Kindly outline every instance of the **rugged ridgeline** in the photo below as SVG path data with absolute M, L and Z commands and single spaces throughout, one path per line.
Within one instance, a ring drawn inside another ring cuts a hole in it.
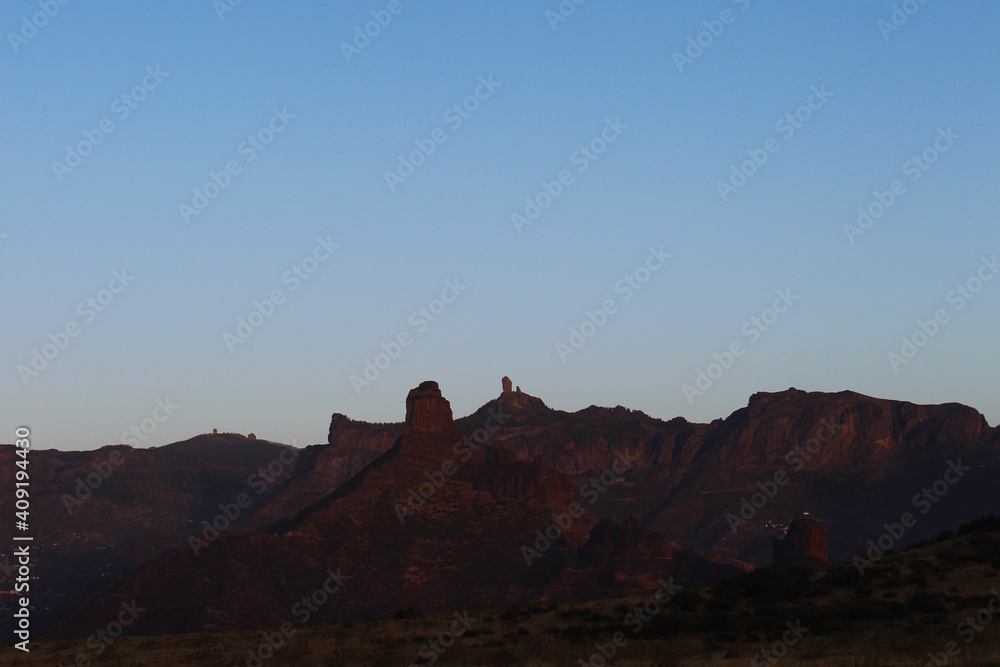
M 926 406 L 870 398 L 851 392 L 824 394 L 790 391 L 752 396 L 748 407 L 705 427 L 700 442 L 679 448 L 690 464 L 670 470 L 669 464 L 650 472 L 671 489 L 664 504 L 645 514 L 646 522 L 679 542 L 766 564 L 769 540 L 804 511 L 828 529 L 830 559 L 843 560 L 855 554 L 856 546 L 883 533 L 882 523 L 897 521 L 904 511 L 918 513 L 920 521 L 904 538 L 907 543 L 933 536 L 948 528 L 997 510 L 1000 500 L 994 492 L 1000 471 L 1000 435 L 976 410 L 957 404 Z M 960 458 L 969 471 L 940 498 L 914 505 L 914 496 L 941 479 Z
M 224 536 L 198 550 L 171 551 L 89 591 L 68 608 L 56 636 L 85 636 L 92 631 L 93 619 L 113 615 L 123 601 L 135 600 L 145 611 L 135 631 L 146 634 L 189 632 L 207 629 L 246 628 L 300 621 L 303 607 L 295 604 L 315 591 L 339 572 L 339 589 L 308 615 L 310 623 L 385 616 L 410 607 L 426 611 L 484 608 L 536 600 L 568 600 L 642 591 L 676 572 L 682 583 L 700 583 L 741 571 L 737 565 L 686 552 L 634 520 L 623 525 L 601 521 L 577 505 L 576 488 L 567 476 L 538 461 L 519 461 L 513 453 L 479 444 L 455 426 L 449 405 L 434 382 L 425 382 L 408 394 L 404 432 L 389 450 L 335 491 L 291 518 L 273 525 L 266 531 Z M 483 420 L 486 430 L 499 425 Z
M 624 525 L 633 514 L 670 541 L 706 553 L 762 564 L 771 563 L 771 544 L 795 518 L 807 511 L 829 534 L 830 560 L 846 560 L 907 511 L 919 519 L 899 542 L 906 545 L 999 509 L 995 489 L 1000 470 L 1000 431 L 989 427 L 978 411 L 956 404 L 925 406 L 873 398 L 850 392 L 808 393 L 795 390 L 752 395 L 747 407 L 711 424 L 693 424 L 679 418 L 665 422 L 625 408 L 592 407 L 573 413 L 552 409 L 507 381 L 498 397 L 445 429 L 457 438 L 456 430 L 486 444 L 475 451 L 464 443 L 457 454 L 446 437 L 440 454 L 461 463 L 443 490 L 416 515 L 436 516 L 438 501 L 472 485 L 490 505 L 522 497 L 546 509 L 568 499 L 568 490 L 588 511 L 566 536 L 570 547 L 583 547 L 591 524 L 606 517 Z M 143 563 L 204 533 L 203 521 L 211 521 L 242 492 L 252 500 L 229 524 L 229 535 L 267 530 L 264 540 L 282 533 L 281 523 L 357 493 L 373 470 L 401 458 L 412 462 L 402 469 L 419 468 L 419 452 L 392 451 L 408 424 L 369 424 L 334 414 L 329 443 L 297 450 L 236 435 L 206 435 L 164 447 L 142 450 L 119 446 L 88 452 L 34 451 L 32 523 L 38 543 L 36 567 L 47 596 L 35 599 L 43 606 L 58 606 L 60 597 Z M 933 487 L 959 458 L 968 471 L 930 500 L 913 496 Z M 97 485 L 82 503 L 66 502 L 87 475 Z M 429 482 L 424 474 L 441 468 L 420 469 L 412 486 L 393 487 L 405 504 L 407 489 Z M 14 447 L 0 447 L 9 464 L 0 468 L 0 484 L 13 469 Z M 544 579 L 524 588 L 538 595 L 559 581 Z M 13 513 L 10 495 L 0 498 L 0 512 Z M 434 441 L 421 431 L 403 439 Z M 544 556 L 564 551 L 562 544 Z M 533 560 L 532 573 L 544 561 Z
M 897 520 L 902 512 L 928 510 L 905 539 L 915 542 L 1000 508 L 1000 501 L 992 491 L 1000 474 L 1000 429 L 990 427 L 979 412 L 961 404 L 923 405 L 873 398 L 852 392 L 822 393 L 795 390 L 753 394 L 746 407 L 710 424 L 695 424 L 678 417 L 666 422 L 620 406 L 613 408 L 591 407 L 572 413 L 550 409 L 542 400 L 512 388 L 506 377 L 500 396 L 455 423 L 469 434 L 480 428 L 493 410 L 509 415 L 500 429 L 489 435 L 489 445 L 514 452 L 518 460 L 531 461 L 541 456 L 548 465 L 570 476 L 579 487 L 611 467 L 623 452 L 634 458 L 630 470 L 597 497 L 593 508 L 597 514 L 622 520 L 633 514 L 677 543 L 760 564 L 771 563 L 771 539 L 782 536 L 793 519 L 808 511 L 829 533 L 829 555 L 834 561 L 851 557 L 859 545 L 881 534 L 883 521 Z M 972 469 L 939 501 L 922 501 L 915 510 L 912 497 L 939 479 L 958 457 Z M 369 432 L 369 426 L 334 415 L 330 440 L 341 447 L 347 433 Z M 364 440 L 375 451 L 388 449 L 388 435 L 402 430 L 402 425 L 381 425 Z M 754 493 L 776 490 L 759 509 L 761 497 Z M 775 474 L 784 474 L 782 485 L 775 483 Z

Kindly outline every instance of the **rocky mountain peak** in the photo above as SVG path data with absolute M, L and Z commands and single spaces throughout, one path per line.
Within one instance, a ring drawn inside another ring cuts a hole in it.
M 452 431 L 456 429 L 450 404 L 443 396 L 436 381 L 425 381 L 408 393 L 406 400 L 406 413 L 405 426 L 407 434 L 420 433 L 430 433 Z

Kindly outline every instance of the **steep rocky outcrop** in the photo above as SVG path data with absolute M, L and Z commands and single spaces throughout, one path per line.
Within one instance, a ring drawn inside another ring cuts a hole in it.
M 829 564 L 827 533 L 818 521 L 808 518 L 799 518 L 792 522 L 786 534 L 783 538 L 774 537 L 772 541 L 772 549 L 773 553 L 772 566 L 781 569 L 786 569 L 796 566 L 805 566 L 816 570 L 823 569 Z
M 425 381 L 409 392 L 406 398 L 406 414 L 404 435 L 411 437 L 424 433 L 457 432 L 449 402 L 443 398 L 441 391 L 436 382 L 432 381 Z

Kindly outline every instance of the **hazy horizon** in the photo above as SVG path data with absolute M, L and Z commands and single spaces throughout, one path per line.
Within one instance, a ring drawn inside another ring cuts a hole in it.
M 56 446 L 44 448 L 68 451 L 92 451 L 102 447 L 129 444 L 139 449 L 144 449 L 163 446 L 205 435 L 210 435 L 214 429 L 220 434 L 236 434 L 246 436 L 252 433 L 256 439 L 302 448 L 313 445 L 326 445 L 330 419 L 334 413 L 339 411 L 334 410 L 327 416 L 322 436 L 313 441 L 304 442 L 294 438 L 294 442 L 276 439 L 265 433 L 257 433 L 251 429 L 225 428 L 214 426 L 204 431 L 186 434 L 178 433 L 171 439 L 164 442 L 155 442 L 160 429 L 158 424 L 156 432 L 146 436 L 141 442 L 135 434 L 130 433 L 128 438 L 117 442 L 95 443 L 76 443 L 84 445 L 78 448 L 67 448 Z M 532 394 L 522 388 L 524 392 L 542 400 L 550 409 L 573 413 L 592 407 L 614 408 L 619 406 L 634 410 L 639 409 L 615 403 L 600 405 L 593 403 L 577 406 L 554 406 L 542 396 Z M 360 419 L 349 414 L 345 416 L 355 421 L 377 424 L 402 424 L 405 419 L 405 394 L 401 400 L 399 411 L 394 417 L 383 419 Z M 495 393 L 465 412 L 455 410 L 453 401 L 449 401 L 452 405 L 454 419 L 460 419 L 475 413 L 479 408 L 500 396 L 500 392 Z M 735 407 L 732 412 L 705 420 L 687 420 L 690 422 L 707 424 L 717 419 L 725 419 L 738 409 L 746 406 L 750 396 L 749 395 L 743 405 Z M 778 393 L 792 389 L 814 393 L 839 393 L 839 391 L 829 391 L 807 390 L 800 387 L 790 387 L 783 390 L 768 391 L 763 393 Z M 649 416 L 665 422 L 682 415 L 664 417 L 645 413 Z M 869 396 L 877 400 L 898 400 L 891 397 Z M 987 416 L 987 422 L 992 428 L 1000 425 L 990 421 Z M 446 388 L 442 388 L 444 398 L 449 399 Z M 982 413 L 976 406 L 966 406 L 978 411 Z M 136 424 L 137 428 L 141 431 L 141 424 Z M 944 401 L 943 404 L 955 402 Z

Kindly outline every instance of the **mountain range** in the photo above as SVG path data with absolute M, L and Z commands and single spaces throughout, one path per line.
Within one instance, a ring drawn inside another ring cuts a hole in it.
M 891 531 L 895 549 L 1000 509 L 995 490 L 1000 464 L 1000 434 L 974 409 L 958 404 L 924 406 L 856 394 L 789 391 L 753 394 L 747 406 L 709 424 L 659 420 L 635 410 L 594 406 L 572 413 L 551 409 L 540 399 L 514 389 L 505 377 L 500 395 L 457 421 L 436 383 L 427 381 L 408 393 L 404 422 L 374 425 L 333 414 L 327 443 L 299 449 L 235 434 L 208 434 L 163 447 L 138 450 L 121 444 L 87 452 L 32 451 L 33 520 L 38 529 L 36 556 L 38 622 L 54 637 L 85 637 L 132 600 L 142 609 L 134 634 L 165 634 L 389 617 L 413 610 L 431 612 L 604 598 L 650 591 L 667 581 L 700 586 L 771 562 L 772 541 L 805 516 L 828 533 L 829 559 L 846 562 Z M 12 484 L 14 447 L 3 445 L 0 481 Z M 907 511 L 915 518 L 901 536 L 891 530 Z M 0 510 L 13 513 L 13 499 L 3 497 Z

